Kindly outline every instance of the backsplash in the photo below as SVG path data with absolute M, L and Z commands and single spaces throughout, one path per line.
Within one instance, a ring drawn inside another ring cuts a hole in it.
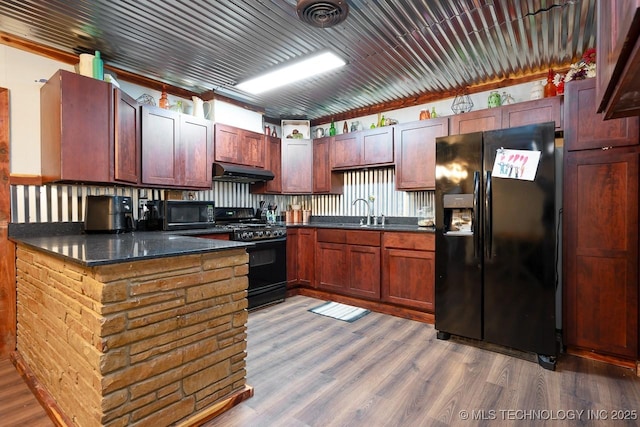
M 214 200 L 216 206 L 235 207 L 258 207 L 261 200 L 278 205 L 278 211 L 286 210 L 289 205 L 298 204 L 307 209 L 311 209 L 313 215 L 325 215 L 356 216 L 365 214 L 363 204 L 352 205 L 357 198 L 367 199 L 372 194 L 375 198 L 373 212 L 377 215 L 413 217 L 422 206 L 434 206 L 434 191 L 401 192 L 395 190 L 395 174 L 392 168 L 359 171 L 349 171 L 344 173 L 344 195 L 273 195 L 251 194 L 249 184 L 239 183 L 214 182 L 211 190 L 199 191 L 183 191 L 183 198 L 187 199 L 190 195 L 199 200 Z M 75 222 L 84 220 L 85 198 L 89 195 L 120 195 L 132 197 L 134 206 L 138 206 L 138 199 L 159 200 L 165 198 L 165 190 L 112 186 L 95 186 L 60 184 L 51 184 L 38 186 L 11 185 L 11 223 Z

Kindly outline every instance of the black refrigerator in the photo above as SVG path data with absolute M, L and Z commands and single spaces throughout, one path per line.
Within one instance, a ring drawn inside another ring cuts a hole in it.
M 554 369 L 557 352 L 556 333 L 556 255 L 557 237 L 555 187 L 555 131 L 553 122 L 508 129 L 442 137 L 436 139 L 436 247 L 435 326 L 438 338 L 447 340 L 452 334 L 537 354 L 540 365 L 548 369 Z

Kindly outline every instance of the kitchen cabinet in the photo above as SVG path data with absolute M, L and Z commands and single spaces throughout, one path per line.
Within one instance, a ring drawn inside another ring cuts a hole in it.
M 450 121 L 450 135 L 454 135 L 493 130 L 500 129 L 502 126 L 502 108 L 498 107 L 499 108 L 491 108 L 463 113 L 451 116 Z
M 253 183 L 251 185 L 251 192 L 258 194 L 282 194 L 282 161 L 281 138 L 264 135 L 266 152 L 265 167 L 274 174 L 274 179 L 269 181 Z
M 135 184 L 139 182 L 140 137 L 139 120 L 139 108 L 136 102 L 123 92 L 108 83 L 63 70 L 59 70 L 42 86 L 40 95 L 41 141 L 41 173 L 43 182 L 62 181 L 70 182 Z
M 640 66 L 640 0 L 598 0 L 597 5 L 597 49 L 596 62 L 597 76 L 597 110 L 604 113 L 605 119 L 635 116 L 640 115 Z
M 372 129 L 342 134 L 334 137 L 331 153 L 332 159 L 332 169 L 353 169 L 373 167 L 392 166 L 394 159 L 394 155 L 393 126 Z
M 265 168 L 265 139 L 263 134 L 242 129 L 227 125 L 216 123 L 215 128 L 214 157 L 215 162 L 221 162 L 237 164 L 261 168 Z
M 514 127 L 550 122 L 555 122 L 555 129 L 562 129 L 563 125 L 562 110 L 563 95 L 522 102 L 507 105 L 500 107 L 502 110 L 502 129 Z
M 435 262 L 435 237 L 433 233 L 384 232 L 382 243 L 382 272 L 381 295 L 382 301 L 406 306 L 429 312 L 434 312 Z
M 564 135 L 564 148 L 569 151 L 630 146 L 639 145 L 639 117 L 633 117 L 614 120 L 604 120 L 603 115 L 596 112 L 596 82 L 594 78 L 569 82 L 565 86 L 565 115 L 566 129 Z
M 288 139 L 284 138 L 281 146 L 282 154 L 282 193 L 287 194 L 309 194 L 313 192 L 313 172 L 314 167 L 313 160 L 313 140 L 309 139 Z
M 435 188 L 435 143 L 437 137 L 449 135 L 449 118 L 436 118 L 408 123 L 394 126 L 396 174 L 396 189 L 406 191 L 427 190 Z
M 315 260 L 316 230 L 313 228 L 304 228 L 290 227 L 287 230 L 287 285 L 289 289 L 294 288 L 300 285 L 311 287 L 315 287 L 314 274 L 315 276 Z
M 211 188 L 212 140 L 212 122 L 192 116 L 171 111 L 152 106 L 142 105 L 142 183 L 148 185 L 159 185 L 172 188 Z
M 567 83 L 566 87 L 563 210 L 563 317 L 564 342 L 570 348 L 626 359 L 636 359 L 638 355 L 638 191 L 640 152 L 637 117 L 609 120 L 596 113 L 595 82 L 591 79 Z
M 331 144 L 334 138 L 332 137 L 313 139 L 313 192 L 315 194 L 342 194 L 343 190 L 343 174 L 338 172 L 331 172 Z
M 380 298 L 380 245 L 381 233 L 376 231 L 355 231 L 336 229 L 317 229 L 316 280 L 318 288 L 325 290 L 342 294 L 376 300 Z

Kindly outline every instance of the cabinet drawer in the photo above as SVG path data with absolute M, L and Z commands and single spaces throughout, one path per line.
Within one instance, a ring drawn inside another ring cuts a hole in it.
M 345 230 L 337 229 L 320 229 L 320 227 L 317 231 L 317 242 L 336 243 L 346 243 L 346 234 Z
M 383 238 L 383 246 L 386 248 L 393 248 L 435 251 L 435 234 L 426 232 L 420 233 L 396 232 L 385 232 Z
M 373 246 L 380 247 L 380 232 L 376 231 L 346 231 L 346 243 L 352 245 Z

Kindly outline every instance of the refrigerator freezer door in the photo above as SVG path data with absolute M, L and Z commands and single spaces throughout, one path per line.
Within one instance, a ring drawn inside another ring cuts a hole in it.
M 556 355 L 555 324 L 555 249 L 556 243 L 555 200 L 554 123 L 541 124 L 484 133 L 484 173 L 491 172 L 501 149 L 540 151 L 540 158 L 534 180 L 530 181 L 516 178 L 517 174 L 512 174 L 510 178 L 490 177 L 490 199 L 485 201 L 485 232 L 491 234 L 485 236 L 484 282 L 484 339 L 489 342 L 544 355 Z M 518 163 L 515 157 L 507 162 Z
M 477 339 L 482 339 L 482 250 L 477 249 L 482 237 L 477 234 L 481 229 L 477 203 L 481 189 L 479 179 L 482 168 L 482 133 L 437 138 L 436 145 L 436 272 L 435 297 L 435 327 L 439 332 Z M 465 210 L 471 212 L 470 219 L 460 213 Z

